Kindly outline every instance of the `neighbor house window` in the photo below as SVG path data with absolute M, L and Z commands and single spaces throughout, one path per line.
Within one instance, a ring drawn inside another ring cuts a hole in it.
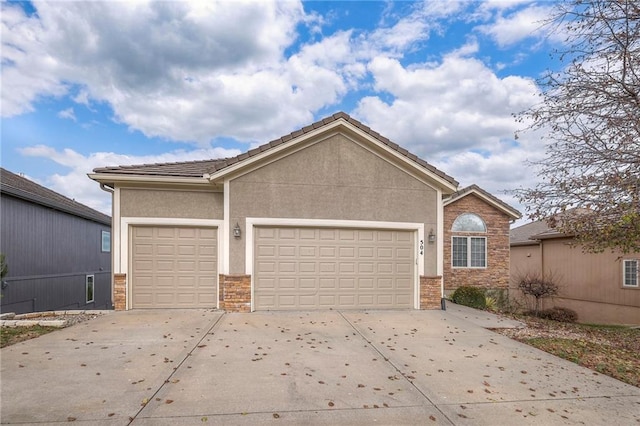
M 89 303 L 94 301 L 94 275 L 87 275 L 86 278 L 86 303 Z
M 452 239 L 452 266 L 456 268 L 484 268 L 487 266 L 486 255 L 486 237 L 466 237 L 454 236 Z
M 487 242 L 486 237 L 464 236 L 452 236 L 452 266 L 455 268 L 485 268 L 487 265 L 487 257 L 486 252 Z M 486 226 L 484 220 L 478 215 L 471 213 L 463 213 L 456 218 L 451 228 L 452 232 L 479 233 L 486 233 Z
M 623 286 L 632 287 L 639 287 L 639 276 L 638 265 L 640 262 L 637 260 L 623 260 Z
M 111 246 L 111 242 L 110 237 L 111 235 L 109 231 L 102 231 L 101 236 L 101 251 L 104 252 L 110 252 Z

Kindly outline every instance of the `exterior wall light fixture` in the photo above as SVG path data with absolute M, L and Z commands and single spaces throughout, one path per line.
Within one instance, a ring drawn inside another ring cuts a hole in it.
M 239 239 L 241 236 L 241 229 L 238 223 L 237 222 L 235 226 L 233 229 L 233 234 L 234 238 Z
M 428 243 L 431 244 L 435 243 L 436 239 L 436 234 L 435 236 L 433 228 L 431 228 L 428 235 Z

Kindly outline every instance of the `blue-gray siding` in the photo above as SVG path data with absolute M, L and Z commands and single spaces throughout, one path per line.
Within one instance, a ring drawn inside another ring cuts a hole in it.
M 8 284 L 2 291 L 1 312 L 23 312 L 69 309 L 111 309 L 111 253 L 101 251 L 101 241 L 102 231 L 111 231 L 110 225 L 89 220 L 14 197 L 3 193 L 0 202 L 0 251 L 5 254 L 9 272 L 3 280 Z M 87 304 L 85 292 L 85 275 L 94 275 L 94 302 Z

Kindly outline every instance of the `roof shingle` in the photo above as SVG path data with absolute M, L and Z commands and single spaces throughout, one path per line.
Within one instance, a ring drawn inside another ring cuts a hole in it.
M 111 225 L 111 217 L 49 189 L 21 176 L 13 173 L 3 168 L 0 168 L 0 192 L 4 193 L 58 210 L 94 221 L 108 225 Z

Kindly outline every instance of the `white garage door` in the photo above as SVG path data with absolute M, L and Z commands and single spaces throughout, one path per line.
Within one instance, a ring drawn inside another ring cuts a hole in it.
M 215 308 L 217 291 L 217 228 L 154 226 L 133 226 L 132 231 L 132 292 L 132 308 Z
M 415 260 L 414 231 L 324 228 L 257 227 L 255 231 L 254 306 L 255 310 L 326 309 L 385 309 L 414 308 Z

